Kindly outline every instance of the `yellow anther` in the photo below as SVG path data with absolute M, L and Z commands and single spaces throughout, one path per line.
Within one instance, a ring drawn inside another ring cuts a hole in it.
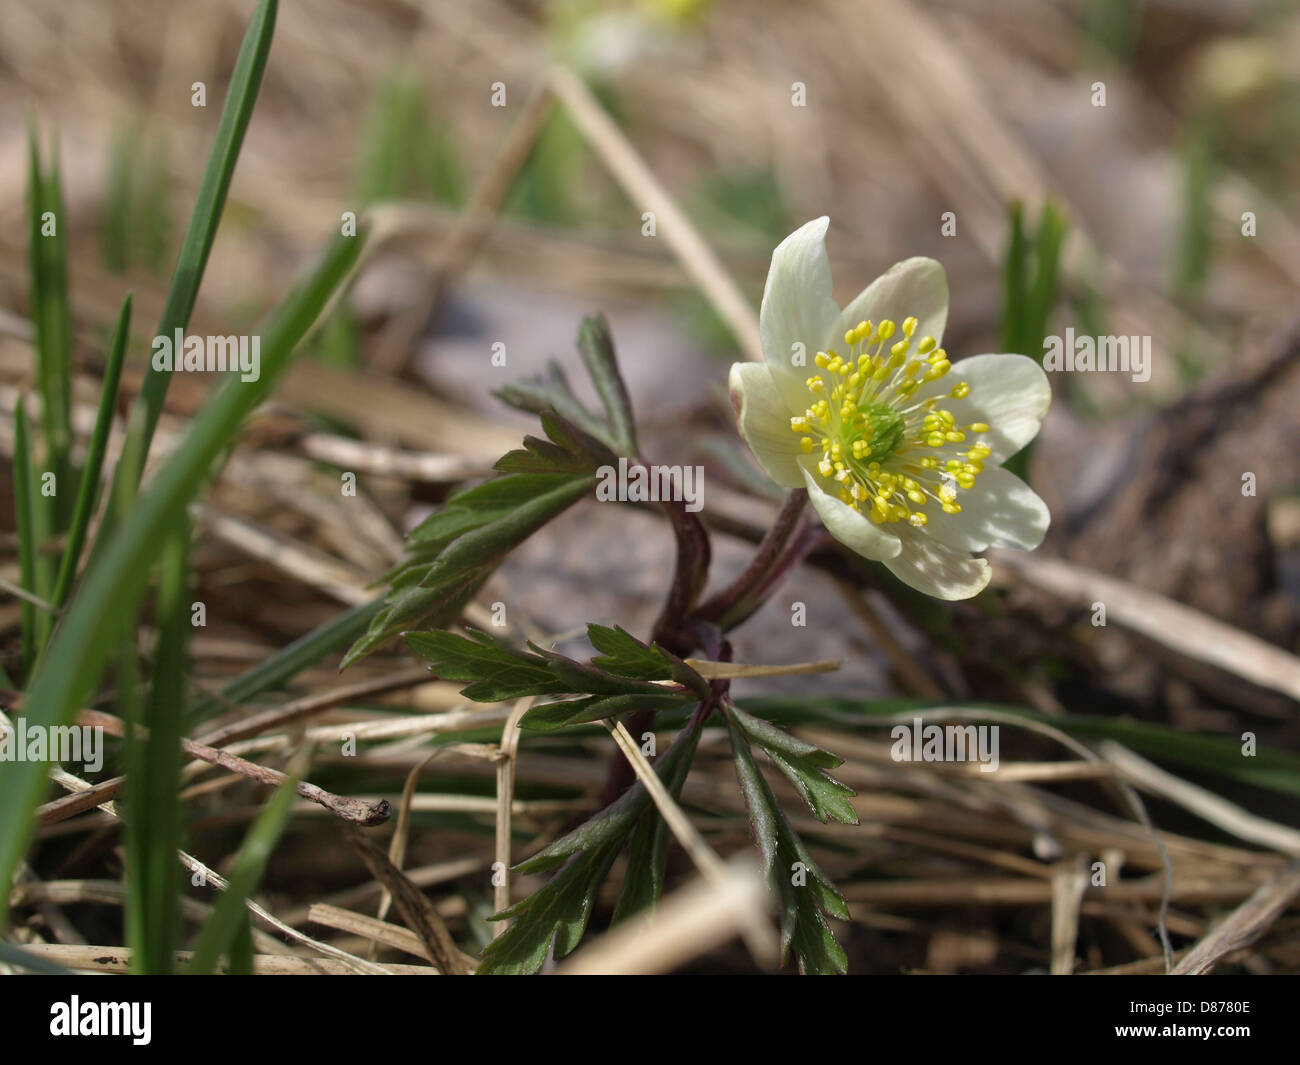
M 814 444 L 813 438 L 806 436 L 801 438 L 800 443 L 801 451 L 806 454 L 812 452 Z
M 956 383 L 949 394 L 954 398 L 961 399 L 966 397 L 970 392 L 970 386 L 968 382 L 963 381 Z
M 896 357 L 905 355 L 910 346 L 910 341 L 906 340 L 897 341 L 890 349 L 892 356 Z
M 944 434 L 946 441 L 953 443 L 959 443 L 965 441 L 965 434 L 959 431 L 953 430 Z
M 991 450 L 986 444 L 978 444 L 967 451 L 967 457 L 976 460 L 982 459 L 987 457 L 991 454 Z
M 978 433 L 984 433 L 990 430 L 987 423 L 977 422 L 968 426 L 969 430 Z
M 805 433 L 810 431 L 810 425 L 807 418 L 802 416 L 798 416 L 790 418 L 790 423 L 792 431 Z
M 889 319 L 881 320 L 877 332 L 879 340 L 886 341 L 892 337 L 895 331 L 895 323 Z
M 834 467 L 831 461 L 824 457 L 818 464 L 819 473 L 824 477 L 830 477 L 834 471 Z
M 933 336 L 926 336 L 918 343 L 918 353 L 923 356 L 926 356 L 936 348 L 937 342 Z
M 826 368 L 829 362 L 829 358 L 825 352 L 818 352 L 815 356 L 814 361 L 817 366 L 821 368 Z
M 905 337 L 911 338 L 918 326 L 918 321 L 915 317 L 909 316 L 902 322 L 902 331 Z
M 926 514 L 918 511 L 911 514 L 908 519 L 909 523 L 915 527 L 922 527 L 926 525 L 928 520 Z
M 805 383 L 807 388 L 814 393 L 818 393 L 824 389 L 825 383 L 822 377 L 814 375 L 808 378 Z

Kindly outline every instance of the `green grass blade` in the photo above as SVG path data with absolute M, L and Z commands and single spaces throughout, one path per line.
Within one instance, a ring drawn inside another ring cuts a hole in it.
M 155 616 L 159 635 L 149 693 L 143 716 L 131 685 L 122 683 L 121 690 L 128 695 L 126 752 L 127 764 L 127 938 L 134 973 L 167 974 L 172 970 L 180 927 L 181 871 L 175 856 L 182 843 L 184 808 L 178 795 L 181 781 L 181 710 L 185 700 L 190 601 L 187 574 L 189 529 L 184 518 L 164 546 Z M 134 639 L 124 640 L 124 649 L 133 666 Z M 147 731 L 138 734 L 135 724 L 142 724 Z
M 1008 243 L 1003 262 L 999 345 L 998 350 L 1005 353 L 1022 353 L 1022 341 L 1021 316 L 1024 312 L 1025 302 L 1025 261 L 1026 251 L 1022 203 L 1015 202 L 1008 208 Z
M 65 604 L 73 583 L 94 509 L 118 391 L 131 318 L 132 298 L 128 295 L 123 303 L 108 354 L 96 418 L 89 441 L 86 462 L 81 474 L 80 484 L 64 551 L 55 583 L 52 601 L 55 606 L 60 608 Z
M 30 433 L 23 400 L 20 396 L 15 409 L 14 452 L 14 501 L 21 584 L 26 591 L 36 595 L 36 534 L 32 511 L 32 485 L 34 477 L 30 452 Z M 21 669 L 24 677 L 34 660 L 37 644 L 38 607 L 24 598 L 20 605 L 21 631 Z
M 232 959 L 237 965 L 242 952 L 237 947 L 242 929 L 247 929 L 245 902 L 256 890 L 262 878 L 272 850 L 286 826 L 296 795 L 296 781 L 291 777 L 281 785 L 249 831 L 240 850 L 228 879 L 228 888 L 217 901 L 210 916 L 200 931 L 187 972 L 196 976 L 214 973 L 222 955 L 234 955 Z
M 77 596 L 73 599 L 25 699 L 29 723 L 46 726 L 67 724 L 98 681 L 112 647 L 110 628 L 116 617 L 133 612 L 138 603 L 157 552 L 159 531 L 170 529 L 207 478 L 213 463 L 234 439 L 244 419 L 265 399 L 297 346 L 357 263 L 365 238 L 364 231 L 354 238 L 337 237 L 310 276 L 292 292 L 262 335 L 262 362 L 259 380 L 250 383 L 233 378 L 204 406 L 171 456 L 90 565 Z M 30 833 L 30 814 L 43 789 L 46 767 L 42 763 L 28 761 L 11 765 L 0 777 L 0 806 L 8 815 L 0 827 L 0 884 L 9 882 Z M 7 897 L 0 893 L 0 918 L 7 911 Z M 127 437 L 126 446 L 139 448 L 143 442 Z
M 70 470 L 68 458 L 71 445 L 71 373 L 72 331 L 67 278 L 67 226 L 60 189 L 57 154 L 47 175 L 43 173 L 35 130 L 29 130 L 29 171 L 31 314 L 35 329 L 36 379 L 42 402 L 42 418 L 46 461 L 56 477 L 56 490 L 63 485 Z M 53 498 L 57 510 L 60 497 L 57 493 Z
M 365 632 L 384 604 L 384 595 L 369 602 L 353 607 L 279 651 L 221 688 L 218 697 L 209 697 L 197 703 L 187 712 L 187 723 L 198 722 L 281 685 L 334 651 L 349 646 Z
M 278 4 L 276 0 L 262 0 L 250 23 L 238 56 L 216 135 L 177 260 L 156 335 L 170 336 L 188 324 L 215 236 L 242 143 L 256 101 L 271 44 Z M 150 364 L 132 415 L 128 432 L 141 440 L 144 445 L 133 468 L 120 463 L 116 477 L 128 477 L 138 484 L 171 378 L 169 373 L 155 370 Z

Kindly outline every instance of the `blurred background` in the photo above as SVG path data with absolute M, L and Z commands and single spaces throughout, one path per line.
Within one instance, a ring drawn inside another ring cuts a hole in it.
M 1026 468 L 1055 519 L 1041 556 L 1062 568 L 996 564 L 995 588 L 973 604 L 920 605 L 880 576 L 843 580 L 810 566 L 736 637 L 739 661 L 844 658 L 817 693 L 864 700 L 904 695 L 1016 703 L 1043 713 L 1129 719 L 1297 750 L 1295 659 L 1300 626 L 1300 155 L 1300 9 L 1284 0 L 635 0 L 608 2 L 309 0 L 282 4 L 265 79 L 189 331 L 249 333 L 351 210 L 398 202 L 399 239 L 376 259 L 290 372 L 208 500 L 195 565 L 209 623 L 193 640 L 197 684 L 216 684 L 356 603 L 400 554 L 402 534 L 461 481 L 480 478 L 531 422 L 491 395 L 558 359 L 587 396 L 573 337 L 583 314 L 607 313 L 651 461 L 705 464 L 705 503 L 729 522 L 717 545 L 720 578 L 743 566 L 769 494 L 736 439 L 724 390 L 728 364 L 746 356 L 772 247 L 808 218 L 830 214 L 829 249 L 841 304 L 898 259 L 927 254 L 944 262 L 953 299 L 945 345 L 953 357 L 1009 349 L 1040 356 L 1046 335 L 1150 335 L 1151 380 L 1115 373 L 1054 374 L 1055 403 Z M 0 434 L 11 451 L 14 401 L 32 383 L 25 214 L 28 120 L 60 155 L 76 334 L 74 399 L 92 412 L 108 333 L 124 290 L 134 290 L 137 328 L 122 386 L 130 408 L 252 0 L 4 0 L 0 45 Z M 583 506 L 512 557 L 492 587 L 523 631 L 562 635 L 590 620 L 613 620 L 643 634 L 657 611 L 674 552 L 665 527 L 651 515 Z M 848 890 L 864 917 L 849 939 L 853 970 L 996 971 L 1048 965 L 1042 907 L 943 899 L 920 915 Z M 966 856 L 876 831 L 865 852 L 833 864 L 875 877 L 969 875 Z M 360 868 L 318 839 L 279 856 L 267 884 L 293 902 L 344 889 Z M 421 816 L 441 834 L 411 844 L 424 868 L 478 854 L 491 816 L 431 811 Z M 1151 898 L 1143 896 L 1117 933 L 1090 932 L 1079 949 L 1095 969 L 1151 954 Z M 1296 823 L 1294 798 L 1218 779 L 1213 788 L 1281 822 Z M 1260 971 L 1300 965 L 1300 923 L 1293 916 L 1248 963 Z M 172 438 L 212 386 L 188 375 L 173 382 L 160 439 Z M 520 787 L 536 797 L 572 797 L 573 775 L 522 762 Z M 491 779 L 475 764 L 427 776 L 422 787 L 491 792 Z M 1249 885 L 1278 867 L 1272 853 L 1197 870 Z M 400 787 L 398 756 L 351 772 L 380 792 Z M 469 887 L 442 900 L 464 919 L 481 919 L 487 896 Z M 1188 938 L 1207 927 L 1206 897 L 1188 896 L 1179 915 Z M 338 500 L 338 470 L 361 470 L 363 507 Z M 218 841 L 234 812 L 209 809 L 191 828 Z M 455 691 L 429 685 L 403 705 L 455 706 Z M 411 665 L 395 651 L 357 666 L 358 678 Z M 1169 622 L 1152 593 L 1196 608 L 1195 622 Z M 1204 825 L 1171 806 L 1160 827 L 1204 834 Z M 788 624 L 793 599 L 811 603 L 808 628 Z M 329 664 L 300 678 L 305 692 L 335 676 Z M 0 519 L 12 530 L 11 487 L 0 483 Z M 0 629 L 14 631 L 20 606 L 4 601 Z M 67 871 L 94 865 L 85 849 L 64 856 Z M 1214 621 L 1255 640 L 1228 647 Z M 1034 842 L 1006 836 L 988 846 L 1032 851 Z M 874 767 L 858 788 L 893 788 Z M 1097 600 L 1115 613 L 1104 628 L 1091 621 Z M 936 813 L 930 831 L 962 833 Z

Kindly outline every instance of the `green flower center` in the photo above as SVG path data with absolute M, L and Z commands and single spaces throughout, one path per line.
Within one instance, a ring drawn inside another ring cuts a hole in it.
M 928 524 L 927 505 L 936 502 L 945 514 L 959 514 L 958 491 L 972 488 L 991 450 L 982 443 L 963 449 L 968 433 L 987 433 L 989 426 L 981 422 L 958 427 L 954 414 L 940 405 L 945 398 L 963 399 L 972 392 L 969 382 L 959 382 L 947 393 L 918 401 L 913 398 L 922 385 L 944 378 L 952 367 L 945 353 L 928 335 L 912 346 L 917 319 L 909 316 L 901 325 L 902 338 L 890 345 L 897 329 L 894 321 L 863 322 L 845 334 L 848 359 L 833 351 L 817 353 L 815 363 L 824 373 L 814 374 L 806 380 L 812 402 L 803 415 L 791 418 L 791 430 L 799 434 L 803 453 L 822 452 L 816 468 L 842 501 L 880 525 L 905 520 L 917 528 Z

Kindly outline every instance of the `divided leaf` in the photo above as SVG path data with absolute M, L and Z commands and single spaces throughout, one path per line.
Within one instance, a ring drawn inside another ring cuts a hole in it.
M 842 759 L 791 735 L 766 720 L 748 714 L 733 706 L 729 710 L 732 719 L 750 741 L 759 747 L 800 793 L 818 820 L 826 824 L 828 817 L 845 824 L 857 825 L 860 821 L 849 799 L 855 792 L 826 772 L 842 764 Z
M 643 785 L 638 782 L 607 808 L 569 834 L 515 867 L 517 873 L 528 874 L 562 866 L 544 887 L 490 918 L 494 920 L 512 919 L 511 927 L 484 949 L 478 974 L 531 974 L 540 970 L 553 943 L 555 958 L 563 957 L 575 948 L 586 929 L 598 890 L 629 834 L 652 802 Z M 654 768 L 666 785 L 684 780 L 698 742 L 699 728 L 689 728 L 679 735 Z
M 730 717 L 735 708 L 728 706 L 730 736 L 739 783 L 750 812 L 753 834 L 762 854 L 769 881 L 780 902 L 781 946 L 783 962 L 793 947 L 800 973 L 841 974 L 847 971 L 847 957 L 833 935 L 822 912 L 847 920 L 849 915 L 846 902 L 830 880 L 822 872 L 790 826 L 756 764 L 744 729 Z
M 451 496 L 444 508 L 417 527 L 410 536 L 406 558 L 385 577 L 391 585 L 383 607 L 374 617 L 368 629 L 343 658 L 344 669 L 406 629 L 424 626 L 436 628 L 451 624 L 504 559 L 520 543 L 593 490 L 597 468 L 614 457 L 602 444 L 551 411 L 542 417 L 550 441 L 527 437 L 523 449 L 510 452 L 496 466 L 504 475 Z
M 606 634 L 615 636 L 624 656 L 607 656 L 586 664 L 529 643 L 526 651 L 484 632 L 470 629 L 468 637 L 445 631 L 406 633 L 407 645 L 430 662 L 432 670 L 444 679 L 468 683 L 461 693 L 475 701 L 494 702 L 529 696 L 577 695 L 582 697 L 534 706 L 521 720 L 522 727 L 544 731 L 608 718 L 634 711 L 669 709 L 708 696 L 708 683 L 683 662 L 654 645 L 646 646 L 621 630 L 602 629 L 599 637 L 607 648 Z M 652 680 L 674 680 L 680 688 L 667 687 Z

